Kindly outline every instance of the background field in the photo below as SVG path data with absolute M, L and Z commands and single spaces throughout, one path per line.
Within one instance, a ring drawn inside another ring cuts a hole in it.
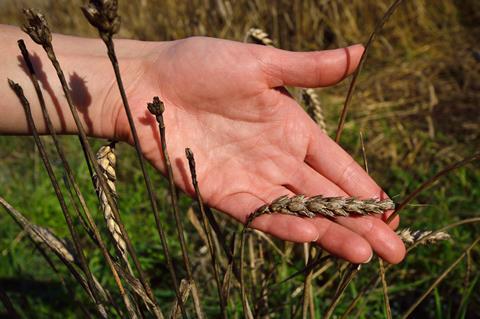
M 389 21 L 373 45 L 357 86 L 341 144 L 361 162 L 359 131 L 365 133 L 367 154 L 371 173 L 395 201 L 400 201 L 418 185 L 443 167 L 480 149 L 480 2 L 475 0 L 405 1 Z M 194 35 L 214 36 L 242 41 L 249 27 L 259 27 L 270 33 L 277 47 L 293 50 L 315 50 L 332 48 L 365 41 L 391 2 L 386 0 L 314 1 L 258 1 L 198 0 L 156 1 L 121 1 L 122 26 L 119 37 L 147 40 L 171 40 Z M 27 315 L 38 318 L 62 318 L 79 316 L 78 312 L 58 280 L 9 216 L 0 209 L 0 283 Z M 0 194 L 36 223 L 49 227 L 62 237 L 68 234 L 60 209 L 31 137 L 0 137 Z M 139 169 L 132 148 L 121 144 L 118 149 L 120 206 L 122 215 L 157 295 L 168 310 L 173 295 Z M 436 229 L 453 222 L 480 214 L 480 171 L 477 163 L 461 169 L 440 180 L 402 213 L 402 226 L 417 229 Z M 474 225 L 451 229 L 452 241 L 416 249 L 406 260 L 387 274 L 394 317 L 402 313 L 479 233 L 480 226 Z M 478 246 L 471 253 L 472 269 L 469 273 L 463 261 L 415 312 L 415 318 L 454 318 L 460 308 L 459 317 L 476 318 L 480 312 L 480 294 L 478 289 L 480 250 Z M 2 0 L 0 4 L 0 23 L 19 25 L 21 21 L 20 9 L 26 6 L 44 11 L 54 32 L 94 37 L 97 33 L 85 21 L 79 9 L 82 1 L 24 1 Z M 185 219 L 186 235 L 194 265 L 195 278 L 199 280 L 206 312 L 213 318 L 217 313 L 216 296 L 205 246 L 186 214 L 192 200 L 182 197 L 181 204 Z M 270 294 L 270 310 L 278 318 L 289 318 L 293 308 L 301 304 L 301 296 L 293 292 L 303 284 L 300 276 L 281 286 Z M 279 281 L 302 267 L 303 260 L 300 247 L 274 241 L 283 250 L 290 251 L 288 262 L 272 250 L 266 251 L 264 270 L 275 265 L 275 280 Z M 336 124 L 348 87 L 348 80 L 335 87 L 317 90 L 325 110 L 329 135 L 334 135 Z M 97 208 L 97 203 L 77 140 L 72 137 L 62 137 L 64 144 L 91 208 Z M 172 219 L 169 214 L 166 185 L 162 177 L 152 170 L 172 250 L 179 265 L 181 259 Z M 335 281 L 328 283 L 337 270 L 332 266 L 329 271 L 315 280 L 315 303 L 319 318 L 333 294 Z M 358 305 L 359 318 L 384 317 L 381 289 L 376 289 Z M 362 286 L 377 272 L 377 263 L 372 263 L 361 271 L 338 307 L 340 314 Z M 99 251 L 91 249 L 86 253 L 92 269 L 107 286 L 111 283 Z M 229 238 L 240 229 L 238 225 L 217 214 Z M 241 304 L 238 300 L 229 306 L 231 317 L 241 314 Z M 464 285 L 467 272 L 470 276 L 468 286 Z M 0 79 L 0 85 L 7 85 L 6 79 Z M 104 219 L 97 213 L 99 225 Z M 52 148 L 50 140 L 44 140 Z

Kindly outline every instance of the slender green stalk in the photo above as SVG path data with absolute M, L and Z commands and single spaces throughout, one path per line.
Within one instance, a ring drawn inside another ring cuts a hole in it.
M 413 199 L 430 186 L 441 177 L 458 168 L 464 166 L 469 163 L 480 159 L 480 152 L 473 155 L 465 158 L 448 166 L 444 169 L 433 176 L 423 183 L 416 189 L 405 198 L 396 208 L 393 214 L 387 219 L 387 223 L 389 223 L 398 215 L 400 211 L 408 205 Z
M 385 271 L 385 269 L 383 261 L 381 258 L 378 258 L 379 265 L 380 277 L 382 284 L 382 288 L 384 300 L 384 304 L 386 312 L 386 315 L 387 319 L 391 319 L 392 318 L 392 314 L 388 295 L 388 288 L 386 280 Z
M 480 241 L 480 237 L 477 237 L 472 244 L 471 243 L 456 260 L 439 276 L 437 278 L 431 285 L 414 303 L 402 316 L 401 318 L 404 319 L 408 318 L 412 313 L 425 298 L 432 292 L 434 288 L 438 286 L 446 277 L 462 260 L 471 249 Z
M 351 312 L 354 308 L 360 299 L 365 296 L 368 292 L 372 291 L 380 282 L 380 277 L 376 276 L 370 279 L 370 280 L 350 303 L 345 311 L 339 319 L 344 319 L 349 318 Z M 428 238 L 435 235 L 436 233 L 448 230 L 449 229 L 463 225 L 476 223 L 480 223 L 480 217 L 471 218 L 467 219 L 454 223 L 450 224 L 431 233 L 412 245 L 407 249 L 407 254 L 419 245 L 424 241 L 428 240 Z M 390 264 L 385 267 L 385 272 L 395 265 Z
M 116 284 L 124 301 L 126 307 L 129 312 L 131 318 L 137 318 L 136 312 L 128 295 L 125 290 L 117 272 L 114 266 L 105 244 L 97 227 L 91 215 L 88 207 L 76 181 L 70 166 L 65 155 L 63 148 L 59 142 L 44 100 L 43 94 L 40 88 L 37 77 L 29 56 L 29 53 L 23 40 L 19 40 L 18 44 L 24 60 L 26 64 L 40 104 L 44 120 L 47 125 L 47 129 L 53 140 L 57 152 L 60 158 L 65 171 L 65 173 L 69 185 L 72 186 L 86 216 L 88 223 L 88 230 L 93 233 L 94 239 L 98 245 L 113 275 Z M 75 202 L 70 190 L 70 194 L 73 204 Z M 80 217 L 82 216 L 75 205 L 77 213 Z
M 360 265 L 350 264 L 346 273 L 343 277 L 340 283 L 336 293 L 331 303 L 327 309 L 323 317 L 321 318 L 328 319 L 332 316 L 332 315 L 336 307 L 340 301 L 342 296 L 344 292 L 348 286 L 360 269 Z

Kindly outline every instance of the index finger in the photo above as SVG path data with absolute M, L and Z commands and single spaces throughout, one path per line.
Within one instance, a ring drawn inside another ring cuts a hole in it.
M 311 134 L 305 160 L 307 164 L 338 186 L 351 196 L 355 196 L 361 198 L 373 198 L 384 199 L 389 197 L 381 188 L 366 172 L 351 156 L 329 137 L 321 131 L 319 127 L 312 121 L 311 126 Z M 399 219 L 395 218 L 390 225 L 395 229 L 398 225 Z M 386 219 L 389 214 L 385 214 Z

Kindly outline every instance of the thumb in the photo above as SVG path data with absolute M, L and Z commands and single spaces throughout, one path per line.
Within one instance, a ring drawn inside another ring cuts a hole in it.
M 267 81 L 270 87 L 286 86 L 307 87 L 317 87 L 333 85 L 352 73 L 357 67 L 364 49 L 362 45 L 355 45 L 339 49 L 309 52 L 293 52 L 269 47 L 255 46 L 255 54 L 262 64 L 264 74 L 267 76 Z

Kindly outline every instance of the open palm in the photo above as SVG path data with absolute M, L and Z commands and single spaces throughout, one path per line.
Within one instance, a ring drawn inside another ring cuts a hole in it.
M 145 156 L 156 167 L 164 171 L 156 122 L 146 109 L 146 102 L 157 94 L 165 104 L 165 119 L 168 146 L 177 185 L 188 193 L 193 194 L 184 149 L 189 146 L 195 154 L 200 188 L 206 203 L 244 222 L 247 216 L 258 207 L 282 195 L 297 194 L 335 196 L 356 196 L 361 198 L 384 197 L 384 193 L 353 159 L 325 134 L 317 126 L 283 88 L 283 86 L 316 87 L 335 84 L 353 71 L 357 66 L 363 47 L 355 46 L 344 49 L 306 53 L 295 53 L 262 46 L 215 39 L 198 37 L 175 41 L 159 49 L 147 70 L 128 91 L 137 123 L 137 128 Z M 388 261 L 394 263 L 399 262 L 404 256 L 403 244 L 383 220 L 375 217 L 341 217 L 333 221 L 320 217 L 311 219 L 276 214 L 259 217 L 252 226 L 282 239 L 299 242 L 316 242 L 332 253 L 354 262 L 365 262 L 371 255 L 373 250 Z M 128 136 L 128 124 L 121 112 L 116 128 Z

